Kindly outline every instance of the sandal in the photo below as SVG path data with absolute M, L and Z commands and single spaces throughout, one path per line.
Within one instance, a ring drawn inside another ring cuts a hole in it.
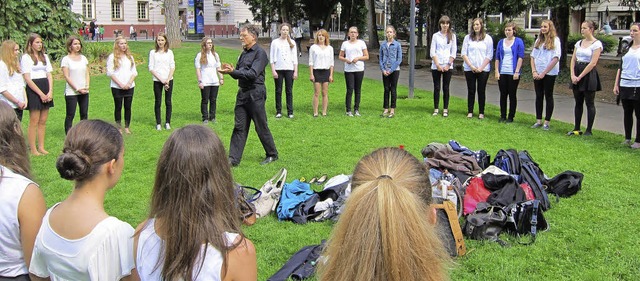
M 439 110 L 437 109 L 435 109 L 432 115 L 433 116 L 437 116 L 439 114 Z
M 319 177 L 315 183 L 318 185 L 320 185 L 324 183 L 327 179 L 327 175 L 325 174 L 323 174 L 320 178 Z
M 388 118 L 393 118 L 395 114 L 393 113 L 392 113 L 388 115 Z

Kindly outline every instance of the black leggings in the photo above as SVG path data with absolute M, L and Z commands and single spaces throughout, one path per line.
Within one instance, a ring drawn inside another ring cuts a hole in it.
M 441 84 L 441 76 L 442 78 L 442 83 L 443 101 L 444 105 L 443 109 L 447 110 L 449 105 L 450 93 L 449 88 L 452 75 L 452 71 L 450 70 L 445 72 L 441 72 L 437 70 L 432 70 L 432 75 L 434 87 L 434 109 L 439 109 L 439 105 Z
M 118 89 L 116 88 L 112 88 L 112 93 L 114 100 L 114 107 L 115 105 L 114 114 L 114 118 L 116 123 L 121 127 L 122 112 L 123 105 L 124 107 L 125 128 L 129 128 L 130 123 L 131 119 L 131 108 L 133 96 L 134 88 L 130 88 L 129 90 Z
M 218 94 L 219 86 L 204 86 L 201 90 L 201 107 L 202 121 L 209 120 L 213 121 L 216 116 L 217 98 Z
M 355 92 L 354 110 L 359 111 L 359 108 L 361 96 L 361 89 L 362 83 L 364 76 L 364 71 L 360 71 L 358 72 L 344 72 L 346 85 L 346 111 L 349 112 L 351 111 L 351 101 L 353 92 Z
M 473 113 L 475 100 L 476 89 L 478 94 L 478 98 L 479 114 L 484 114 L 486 95 L 485 93 L 487 81 L 489 76 L 489 72 L 485 72 L 475 73 L 471 71 L 465 71 L 465 75 L 467 86 L 468 93 L 467 97 L 468 101 L 468 113 Z
M 19 121 L 21 122 L 22 120 L 23 114 L 23 110 L 21 109 L 15 108 L 14 110 Z
M 517 92 L 518 86 L 520 79 L 515 80 L 513 79 L 514 75 L 501 74 L 498 82 L 500 94 L 500 115 L 502 119 L 506 118 L 512 121 L 516 113 L 517 103 Z M 507 99 L 509 101 L 508 116 L 507 113 Z
M 635 142 L 640 142 L 640 100 L 621 99 L 623 108 L 624 122 L 625 139 L 629 140 L 631 138 L 634 120 L 633 119 L 634 112 L 636 117 L 636 129 Z
M 575 119 L 574 130 L 579 132 L 583 113 L 583 104 L 586 104 L 587 110 L 587 125 L 586 132 L 591 132 L 593 124 L 595 119 L 596 111 L 594 100 L 595 100 L 595 91 L 579 91 L 575 90 L 573 91 L 575 102 L 575 110 L 574 108 Z
M 88 117 L 89 94 L 81 94 L 79 95 L 75 95 L 65 96 L 66 106 L 66 114 L 64 126 L 65 130 L 65 135 L 72 126 L 74 117 L 75 117 L 76 109 L 77 105 L 79 105 L 80 117 L 81 120 L 86 120 Z
M 538 80 L 534 80 L 534 85 L 536 96 L 535 104 L 536 114 L 536 119 L 540 120 L 542 119 L 543 105 L 545 98 L 546 100 L 546 108 L 545 121 L 550 121 L 554 108 L 554 103 L 553 92 L 555 83 L 556 75 L 545 75 L 543 79 Z
M 277 114 L 282 112 L 282 85 L 284 80 L 286 96 L 287 110 L 288 115 L 293 115 L 293 94 L 292 90 L 293 86 L 293 78 L 294 70 L 276 70 L 277 74 L 278 74 L 278 78 L 274 79 L 275 85 L 275 96 L 276 94 L 275 101 Z
M 400 71 L 396 70 L 391 73 L 390 75 L 386 76 L 383 75 L 384 95 L 383 108 L 385 109 L 392 108 L 396 108 L 397 92 L 397 85 L 399 77 Z
M 164 84 L 158 81 L 154 81 L 154 92 L 155 102 L 154 106 L 155 114 L 156 124 L 161 124 L 161 110 L 162 96 L 162 92 L 164 88 Z M 165 105 L 166 109 L 165 122 L 170 123 L 171 122 L 172 108 L 172 100 L 173 80 L 171 80 L 168 85 L 170 86 L 165 91 Z

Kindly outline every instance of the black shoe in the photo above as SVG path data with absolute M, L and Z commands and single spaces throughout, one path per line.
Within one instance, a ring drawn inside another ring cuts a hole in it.
M 590 131 L 585 131 L 583 135 L 586 136 L 592 136 L 592 132 Z
M 506 121 L 506 119 L 501 117 L 498 121 L 500 123 L 505 123 Z
M 233 167 L 235 167 L 239 166 L 239 163 L 238 162 L 234 162 L 231 158 L 228 158 L 228 160 L 229 164 Z
M 506 123 L 513 123 L 514 121 L 514 119 L 512 118 L 508 118 L 506 121 Z
M 278 160 L 278 156 L 270 156 L 266 157 L 261 163 L 260 161 L 260 165 L 265 165 L 275 161 Z

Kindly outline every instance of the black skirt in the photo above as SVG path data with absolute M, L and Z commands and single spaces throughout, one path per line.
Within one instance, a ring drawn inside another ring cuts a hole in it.
M 640 98 L 640 87 L 626 87 L 620 86 L 619 89 L 619 98 L 623 100 L 639 100 Z
M 601 91 L 602 89 L 598 73 L 595 67 L 585 76 L 576 84 L 571 83 L 571 89 L 578 91 L 585 91 L 590 92 Z M 588 64 L 589 63 L 576 62 L 574 66 L 574 74 L 577 76 L 581 74 Z
M 322 83 L 329 82 L 330 70 L 328 69 L 314 69 L 313 71 L 314 79 L 315 77 L 314 83 Z
M 28 86 L 27 85 L 26 90 L 28 103 L 27 110 L 40 110 L 47 109 L 54 106 L 53 100 L 49 102 L 43 103 L 39 95 Z M 42 78 L 38 79 L 34 79 L 32 80 L 41 91 L 46 94 L 49 90 L 49 83 L 47 78 Z

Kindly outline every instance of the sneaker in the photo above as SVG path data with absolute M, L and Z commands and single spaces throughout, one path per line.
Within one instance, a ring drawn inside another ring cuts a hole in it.
M 162 129 L 160 124 L 157 124 L 156 126 L 156 130 L 161 131 Z
M 281 118 L 282 116 L 282 114 L 281 113 L 277 113 L 275 116 L 275 118 Z
M 358 110 L 355 110 L 355 116 L 361 116 L 361 115 Z
M 203 120 L 203 124 L 206 125 L 207 125 L 209 121 L 207 120 Z
M 631 146 L 630 144 L 630 148 L 635 149 L 639 149 L 640 147 L 640 143 L 638 142 L 633 143 Z
M 627 139 L 621 143 L 621 145 L 626 146 L 630 146 L 631 144 L 631 139 Z
M 537 122 L 533 124 L 530 128 L 531 128 L 535 129 L 540 127 L 543 126 L 541 123 L 537 123 Z
M 440 113 L 439 112 L 438 110 L 434 110 L 433 114 L 432 115 L 432 116 L 436 116 Z
M 514 121 L 514 119 L 512 118 L 508 118 L 506 121 L 506 123 L 513 123 Z
M 592 136 L 593 135 L 591 131 L 585 131 L 583 135 L 586 136 Z
M 542 129 L 546 131 L 549 131 L 550 130 L 550 126 L 548 124 L 544 124 L 546 125 L 543 125 Z
M 501 117 L 498 121 L 500 123 L 506 123 L 506 119 Z
M 578 136 L 583 135 L 583 132 L 576 130 L 572 130 L 574 131 L 569 131 L 567 134 L 567 136 Z
M 167 130 L 171 130 L 171 127 L 169 123 L 166 123 L 165 126 L 166 131 Z
M 346 115 L 350 117 L 351 117 L 355 116 L 351 113 L 353 112 L 348 111 L 347 113 L 346 111 Z
M 294 115 L 293 114 L 289 114 L 288 117 L 288 118 L 292 119 L 290 118 L 294 118 Z
M 478 119 L 484 119 L 485 118 L 484 114 L 479 114 Z

